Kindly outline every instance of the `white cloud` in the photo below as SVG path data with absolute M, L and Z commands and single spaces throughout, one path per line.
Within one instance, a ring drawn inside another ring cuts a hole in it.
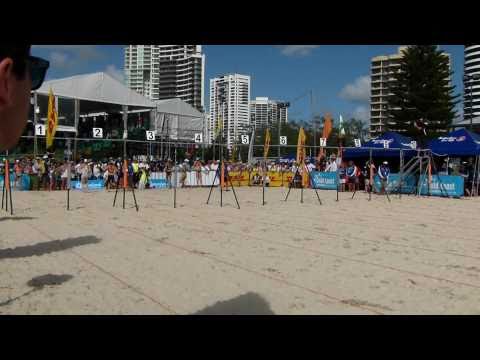
M 364 103 L 368 102 L 370 98 L 370 91 L 371 85 L 369 76 L 362 76 L 357 78 L 354 82 L 346 85 L 340 92 L 340 97 L 346 100 Z
M 123 83 L 124 83 L 124 72 L 120 69 L 119 69 L 114 65 L 108 65 L 105 70 L 105 72 L 114 78 L 118 80 Z
M 356 119 L 360 120 L 364 122 L 368 122 L 370 118 L 370 112 L 368 107 L 364 105 L 360 105 L 355 108 L 352 114 L 352 116 Z
M 31 49 L 40 49 L 51 50 L 52 52 L 56 52 L 69 53 L 72 57 L 77 58 L 80 60 L 85 61 L 97 59 L 104 57 L 104 53 L 100 51 L 96 45 L 33 45 Z
M 280 48 L 282 54 L 286 56 L 306 56 L 310 54 L 314 49 L 319 47 L 319 45 L 284 45 L 282 46 L 278 46 L 276 47 Z
M 61 68 L 63 69 L 68 67 L 68 61 L 67 61 L 69 57 L 66 53 L 57 51 L 51 51 L 50 56 L 51 66 L 57 68 Z

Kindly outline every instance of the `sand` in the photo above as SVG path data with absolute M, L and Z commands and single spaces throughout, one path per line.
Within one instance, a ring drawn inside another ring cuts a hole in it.
M 224 207 L 219 206 L 219 189 L 215 190 L 209 205 L 205 205 L 209 188 L 179 189 L 177 193 L 177 208 L 173 210 L 173 193 L 169 190 L 136 191 L 140 212 L 134 211 L 132 193 L 126 193 L 127 209 L 121 209 L 121 194 L 116 208 L 112 208 L 113 192 L 71 192 L 71 211 L 65 209 L 66 194 L 62 192 L 14 192 L 14 217 L 0 212 L 0 314 L 480 314 L 480 244 L 477 225 L 480 199 L 449 199 L 391 195 L 391 203 L 383 196 L 373 195 L 370 202 L 366 193 L 358 192 L 352 201 L 350 193 L 341 193 L 337 203 L 334 191 L 318 191 L 324 205 L 320 205 L 313 190 L 304 191 L 304 204 L 300 203 L 300 190 L 293 189 L 287 202 L 283 201 L 287 189 L 273 188 L 266 190 L 267 205 L 261 206 L 261 188 L 236 188 L 241 210 L 236 209 L 232 191 L 224 193 Z

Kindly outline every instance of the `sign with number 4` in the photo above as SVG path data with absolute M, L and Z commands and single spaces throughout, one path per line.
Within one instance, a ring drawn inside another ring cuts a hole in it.
M 287 136 L 280 136 L 280 145 L 287 145 Z
M 325 147 L 327 142 L 327 139 L 325 138 L 320 138 L 320 145 L 321 147 Z
M 96 138 L 103 138 L 103 128 L 93 128 L 93 137 Z
M 361 140 L 359 139 L 354 139 L 354 140 L 355 147 L 359 147 L 363 146 L 361 144 Z
M 249 136 L 247 135 L 241 135 L 241 140 L 242 144 L 245 144 L 243 145 L 249 144 Z
M 153 131 L 146 131 L 146 139 L 149 141 L 154 141 L 155 139 L 155 132 Z
M 201 143 L 203 142 L 203 138 L 202 133 L 195 133 L 194 138 L 195 143 Z
M 41 124 L 37 124 L 35 128 L 35 134 L 41 136 L 45 136 L 46 134 L 46 129 L 45 125 Z

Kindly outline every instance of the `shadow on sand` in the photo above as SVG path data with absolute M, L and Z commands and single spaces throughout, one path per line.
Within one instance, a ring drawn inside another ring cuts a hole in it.
M 11 220 L 11 221 L 28 220 L 37 219 L 34 217 L 22 217 L 18 216 L 20 217 L 4 217 L 0 218 L 0 222 L 3 221 Z
M 56 286 L 60 285 L 69 280 L 74 276 L 66 274 L 59 275 L 49 274 L 38 276 L 28 281 L 27 285 L 33 288 L 19 296 L 12 298 L 0 303 L 0 307 L 8 305 L 24 297 L 26 297 L 36 291 L 43 289 L 44 286 Z
M 220 301 L 191 315 L 276 315 L 271 309 L 268 302 L 258 294 L 250 292 L 226 301 Z
M 69 238 L 62 240 L 57 240 L 30 245 L 17 247 L 16 248 L 0 249 L 0 260 L 5 259 L 21 258 L 35 256 L 40 256 L 42 255 L 65 250 L 79 246 L 99 243 L 101 239 L 94 236 L 82 236 L 84 237 Z

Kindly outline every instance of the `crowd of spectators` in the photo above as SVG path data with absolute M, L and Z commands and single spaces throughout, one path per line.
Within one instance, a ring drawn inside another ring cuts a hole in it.
M 102 181 L 103 185 L 107 190 L 116 188 L 123 180 L 123 164 L 120 158 L 98 161 L 90 159 L 81 159 L 76 163 L 68 162 L 55 159 L 48 155 L 35 157 L 21 157 L 10 164 L 10 172 L 14 179 L 14 188 L 26 190 L 66 190 L 68 186 L 68 178 L 70 173 L 71 180 L 79 181 L 82 188 L 88 187 L 88 180 Z M 172 183 L 172 175 L 177 169 L 181 187 L 184 187 L 188 172 L 194 172 L 197 186 L 202 186 L 202 175 L 217 170 L 219 166 L 219 160 L 203 161 L 199 158 L 194 159 L 188 158 L 177 162 L 176 167 L 172 159 L 160 160 L 156 159 L 149 161 L 145 160 L 129 159 L 127 163 L 128 180 L 130 185 L 140 190 L 150 188 L 150 178 L 160 173 L 166 178 L 169 187 Z M 306 160 L 305 164 L 308 171 L 338 172 L 339 180 L 339 191 L 356 191 L 362 189 L 369 191 L 371 186 L 370 181 L 370 170 L 374 177 L 378 170 L 373 162 L 371 168 L 368 162 L 345 161 L 333 154 L 314 161 Z M 301 185 L 302 172 L 306 169 L 299 167 L 295 160 L 275 160 L 267 159 L 250 164 L 242 162 L 225 161 L 227 173 L 246 171 L 253 173 L 251 185 L 261 185 L 265 178 L 266 186 L 271 182 L 267 172 L 264 177 L 263 171 L 274 172 L 290 172 L 294 174 L 294 186 Z M 474 170 L 472 161 L 462 161 L 457 164 L 446 161 L 438 168 L 442 171 L 454 175 L 460 175 L 464 177 L 467 194 L 472 183 Z M 4 174 L 4 160 L 0 164 L 0 175 Z

